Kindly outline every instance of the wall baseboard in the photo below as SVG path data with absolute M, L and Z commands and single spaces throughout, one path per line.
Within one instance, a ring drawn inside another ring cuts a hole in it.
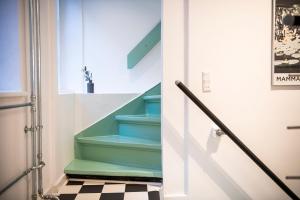
M 176 194 L 172 195 L 164 195 L 164 200 L 188 200 L 188 195 L 184 194 Z
M 60 176 L 57 180 L 51 187 L 46 190 L 45 190 L 48 195 L 48 193 L 51 194 L 57 194 L 59 192 L 59 188 L 60 188 L 65 184 L 67 180 L 67 176 L 64 174 Z

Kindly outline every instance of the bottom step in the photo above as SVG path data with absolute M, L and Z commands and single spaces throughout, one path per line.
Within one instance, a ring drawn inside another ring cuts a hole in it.
M 153 177 L 160 178 L 163 176 L 162 175 L 161 171 L 141 168 L 131 167 L 113 164 L 101 162 L 99 162 L 84 160 L 74 159 L 63 171 L 67 174 L 88 175 L 109 176 L 117 176 L 138 177 Z

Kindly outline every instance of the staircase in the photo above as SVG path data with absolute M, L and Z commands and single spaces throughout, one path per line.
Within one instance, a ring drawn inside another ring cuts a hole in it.
M 81 132 L 75 136 L 75 158 L 64 170 L 67 175 L 87 175 L 98 176 L 137 177 L 162 178 L 161 167 L 161 98 L 160 83 L 154 87 L 119 109 Z

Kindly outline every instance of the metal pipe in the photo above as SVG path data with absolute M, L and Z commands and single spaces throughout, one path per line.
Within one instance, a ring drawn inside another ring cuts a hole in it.
M 4 105 L 0 106 L 0 110 L 10 109 L 15 108 L 23 107 L 32 106 L 32 103 L 30 102 L 26 103 L 18 104 L 7 105 Z
M 36 24 L 35 14 L 36 8 L 36 1 L 34 0 L 29 0 L 29 5 L 30 27 L 30 66 L 31 98 L 32 105 L 31 112 L 31 117 L 32 137 L 31 135 L 32 140 L 31 145 L 32 143 L 32 165 L 35 166 L 37 165 L 37 161 L 36 156 L 37 152 L 36 143 L 36 94 L 36 28 L 35 30 Z M 32 200 L 36 200 L 38 196 L 37 187 L 37 175 L 36 170 L 35 168 L 32 172 Z
M 42 127 L 43 129 L 42 120 L 42 101 L 41 86 L 42 82 L 41 75 L 42 77 L 41 60 L 41 55 L 40 34 L 40 7 L 39 0 L 37 0 L 36 3 L 36 10 L 35 14 L 36 20 L 36 54 L 37 74 L 37 124 L 38 125 L 37 134 L 38 145 L 37 152 L 37 157 L 38 163 L 43 163 L 43 158 L 42 151 L 43 153 L 42 144 Z M 43 179 L 42 168 L 38 168 L 38 191 L 39 195 L 43 195 Z
M 182 82 L 178 81 L 174 82 L 192 101 L 210 118 L 227 136 L 245 153 L 251 160 L 255 162 L 257 166 L 261 168 L 282 190 L 292 199 L 295 200 L 299 200 L 299 197 L 286 185 L 275 175 L 275 173 L 270 170 L 253 152 L 235 135 L 228 127 L 209 110 Z
M 36 129 L 35 151 L 38 151 L 32 154 L 36 156 L 37 162 L 40 167 L 37 167 L 37 193 L 41 199 L 51 199 L 60 200 L 56 195 L 48 194 L 43 194 L 43 176 L 42 169 L 45 164 L 43 161 L 42 150 L 43 152 L 42 145 L 42 127 L 43 129 L 42 120 L 42 94 L 41 90 L 42 78 L 41 55 L 40 32 L 40 0 L 30 0 L 34 2 L 34 25 L 34 53 L 35 53 L 34 57 L 35 65 L 34 64 L 35 70 L 35 85 L 36 107 L 36 116 L 35 120 L 36 124 L 35 125 Z M 34 199 L 37 197 L 35 192 L 33 198 Z
M 31 171 L 42 168 L 46 165 L 45 164 L 44 162 L 40 162 L 42 163 L 37 166 L 34 166 L 26 170 L 20 175 L 12 181 L 6 186 L 0 190 L 0 196 L 8 189 L 12 186 L 22 178 L 31 172 Z
M 16 183 L 22 178 L 29 174 L 32 170 L 32 168 L 28 168 L 30 169 L 25 170 L 22 174 L 17 177 L 6 186 L 0 190 L 0 196 L 7 190 Z

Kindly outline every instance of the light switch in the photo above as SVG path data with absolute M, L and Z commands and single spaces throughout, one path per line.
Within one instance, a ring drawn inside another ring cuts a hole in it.
M 211 92 L 210 83 L 210 74 L 207 72 L 202 72 L 202 91 L 205 92 Z

